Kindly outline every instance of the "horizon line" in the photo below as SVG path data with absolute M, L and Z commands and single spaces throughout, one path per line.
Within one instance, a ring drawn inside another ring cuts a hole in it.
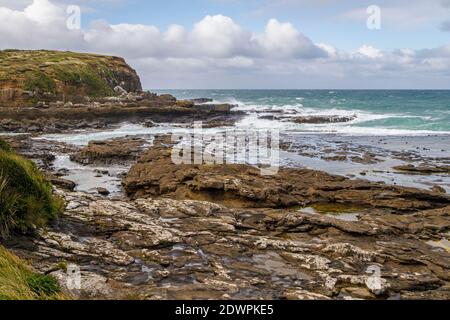
M 192 91 L 197 90 L 212 90 L 233 91 L 237 90 L 248 91 L 252 91 L 250 90 L 257 91 L 255 90 L 263 91 L 267 90 L 290 91 L 298 91 L 302 90 L 303 91 L 307 90 L 312 91 L 450 91 L 450 88 L 442 89 L 439 88 L 435 89 L 382 89 L 384 88 L 378 89 L 351 89 L 353 88 L 341 89 L 331 88 L 327 89 L 307 88 L 298 88 L 294 89 L 288 88 L 281 89 L 273 88 L 152 88 L 144 90 L 156 90 L 160 91 L 165 90 L 188 90 Z

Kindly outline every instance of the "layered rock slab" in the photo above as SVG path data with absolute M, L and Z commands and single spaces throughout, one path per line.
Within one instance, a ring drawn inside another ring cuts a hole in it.
M 450 225 L 450 207 L 419 212 L 405 216 L 386 214 L 385 210 L 375 209 L 364 213 L 359 222 L 344 222 L 336 218 L 310 214 L 298 210 L 256 209 L 233 209 L 217 204 L 201 201 L 164 199 L 108 200 L 82 193 L 59 191 L 67 202 L 67 210 L 54 224 L 34 238 L 17 238 L 8 244 L 18 254 L 35 262 L 34 266 L 41 271 L 55 275 L 65 284 L 68 276 L 61 264 L 70 266 L 74 264 L 81 269 L 82 289 L 70 293 L 80 298 L 99 299 L 324 299 L 428 298 L 450 299 L 449 283 L 450 255 L 444 250 L 431 246 L 427 241 L 444 237 Z M 372 275 L 373 270 L 379 270 L 379 277 Z
M 215 165 L 202 165 L 174 164 L 172 160 L 172 152 L 170 140 L 166 137 L 158 137 L 155 142 L 154 146 L 142 155 L 123 180 L 123 184 L 126 191 L 131 197 L 160 196 L 167 196 L 177 199 L 203 200 L 225 204 L 232 207 L 256 207 L 287 208 L 295 206 L 305 206 L 316 203 L 340 203 L 389 209 L 396 212 L 413 212 L 419 210 L 439 208 L 450 204 L 450 199 L 448 195 L 437 192 L 394 186 L 362 180 L 354 180 L 314 170 L 281 168 L 277 174 L 272 176 L 262 176 L 260 169 L 244 165 L 235 164 Z

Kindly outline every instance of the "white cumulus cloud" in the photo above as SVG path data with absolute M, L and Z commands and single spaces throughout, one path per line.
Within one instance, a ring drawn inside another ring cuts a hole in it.
M 67 14 L 65 8 L 49 0 L 34 0 L 21 7 L 0 3 L 0 49 L 12 48 L 27 49 L 52 49 L 82 51 L 123 56 L 139 71 L 146 87 L 297 87 L 359 87 L 365 85 L 376 86 L 409 87 L 429 85 L 438 86 L 449 81 L 450 73 L 450 46 L 419 50 L 404 48 L 391 51 L 385 51 L 365 42 L 353 51 L 346 51 L 328 43 L 315 43 L 291 23 L 270 18 L 262 32 L 253 32 L 244 28 L 229 17 L 222 15 L 208 15 L 189 28 L 174 24 L 163 30 L 151 25 L 122 23 L 113 25 L 105 21 L 96 21 L 82 30 L 69 30 L 66 26 Z
M 381 58 L 383 57 L 383 53 L 378 49 L 372 46 L 368 45 L 362 45 L 356 52 L 366 57 L 374 59 Z

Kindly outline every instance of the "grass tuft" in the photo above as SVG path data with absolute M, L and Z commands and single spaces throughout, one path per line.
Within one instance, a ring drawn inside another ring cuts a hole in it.
M 29 287 L 36 295 L 41 296 L 52 296 L 60 292 L 61 290 L 60 286 L 56 279 L 51 276 L 33 273 L 27 277 L 26 282 Z
M 24 233 L 34 230 L 37 227 L 42 227 L 49 221 L 55 218 L 63 209 L 63 202 L 60 198 L 53 196 L 51 183 L 47 182 L 34 163 L 14 153 L 0 149 L 0 238 L 5 238 L 9 236 L 12 230 Z
M 0 238 L 5 238 L 9 236 L 10 232 L 14 229 L 15 225 L 15 216 L 17 211 L 18 195 L 8 192 L 8 181 L 0 171 Z
M 0 139 L 0 151 L 10 152 L 14 151 L 13 150 L 9 144 L 5 141 Z
M 52 187 L 45 179 L 34 163 L 14 153 L 9 145 L 0 138 L 0 239 L 9 237 L 13 231 L 27 232 L 37 227 L 43 226 L 63 209 L 63 201 L 52 194 Z M 0 300 L 35 300 L 64 299 L 64 296 L 60 293 L 61 289 L 56 279 L 50 276 L 35 273 L 24 261 L 0 246 Z
M 29 265 L 19 258 L 0 246 L 0 300 L 49 300 L 64 299 L 64 296 L 60 293 L 61 289 L 56 279 L 50 276 L 38 274 L 32 271 Z

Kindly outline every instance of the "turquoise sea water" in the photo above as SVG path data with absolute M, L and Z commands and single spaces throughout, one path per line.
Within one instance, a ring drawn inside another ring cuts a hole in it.
M 357 134 L 389 134 L 394 135 L 413 134 L 446 134 L 450 133 L 450 90 L 444 91 L 433 91 L 403 90 L 397 91 L 381 90 L 258 90 L 155 90 L 159 93 L 170 93 L 180 99 L 189 98 L 212 98 L 216 102 L 225 102 L 240 105 L 237 109 L 247 111 L 249 115 L 245 122 L 251 126 L 271 126 L 275 125 L 256 116 L 256 112 L 260 115 L 261 111 L 274 112 L 282 112 L 293 116 L 310 115 L 356 116 L 355 120 L 349 123 L 320 125 L 299 125 L 293 126 L 285 122 L 277 125 L 289 130 L 312 132 L 327 132 Z

